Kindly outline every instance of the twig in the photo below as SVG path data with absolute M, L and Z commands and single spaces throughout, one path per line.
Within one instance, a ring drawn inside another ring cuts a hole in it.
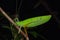
M 18 7 L 17 12 L 19 14 L 23 1 L 24 0 L 21 0 Z
M 16 15 L 17 13 L 17 7 L 18 5 L 17 0 L 16 1 Z
M 24 31 L 25 31 L 27 38 L 28 36 L 28 35 L 26 27 L 24 27 Z M 29 40 L 29 38 L 26 39 Z
M 33 9 L 38 7 L 40 4 L 40 0 L 33 6 Z
M 27 40 L 28 38 L 25 33 L 21 30 L 20 29 L 15 23 L 7 14 L 7 12 L 6 14 L 0 6 L 0 10 L 5 17 L 11 22 L 18 31 L 20 30 L 21 33 Z

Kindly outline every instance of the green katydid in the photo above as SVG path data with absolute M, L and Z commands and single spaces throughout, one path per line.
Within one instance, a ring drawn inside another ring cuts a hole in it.
M 17 25 L 21 27 L 33 27 L 44 24 L 45 23 L 49 21 L 51 17 L 51 15 L 47 15 L 43 16 L 40 16 L 27 19 L 23 21 L 20 21 L 16 22 Z
M 18 26 L 23 27 L 26 34 L 28 36 L 26 29 L 26 27 L 33 27 L 44 24 L 45 23 L 49 21 L 51 17 L 51 15 L 46 15 L 44 16 L 40 16 L 31 18 L 21 21 L 19 21 L 16 17 L 17 21 L 18 22 L 15 21 Z M 21 28 L 20 27 L 20 29 L 21 29 Z

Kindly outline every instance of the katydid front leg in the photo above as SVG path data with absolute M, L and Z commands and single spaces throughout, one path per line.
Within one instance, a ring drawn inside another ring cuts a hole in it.
M 14 18 L 15 23 L 18 22 L 19 22 L 19 20 L 17 16 L 16 18 Z M 18 35 L 20 33 L 21 29 L 20 25 L 19 28 Z

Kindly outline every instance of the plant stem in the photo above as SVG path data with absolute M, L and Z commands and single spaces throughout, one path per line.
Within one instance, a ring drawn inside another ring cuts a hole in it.
M 16 38 L 18 35 L 17 33 L 14 37 L 14 40 L 16 40 Z
M 30 40 L 29 39 L 26 27 L 24 27 L 24 30 L 26 34 L 27 38 L 26 40 Z
M 21 33 L 27 40 L 27 36 L 26 35 L 16 24 L 7 14 L 7 12 L 6 14 L 0 6 L 0 10 L 5 17 L 11 22 L 18 31 L 20 30 Z

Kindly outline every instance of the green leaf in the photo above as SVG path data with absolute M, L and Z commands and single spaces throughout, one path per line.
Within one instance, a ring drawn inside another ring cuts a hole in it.
M 33 27 L 44 24 L 45 23 L 49 21 L 51 17 L 51 15 L 47 15 L 43 16 L 40 16 L 27 19 L 23 21 L 17 22 L 16 23 L 18 26 L 23 27 L 27 26 L 28 27 Z

